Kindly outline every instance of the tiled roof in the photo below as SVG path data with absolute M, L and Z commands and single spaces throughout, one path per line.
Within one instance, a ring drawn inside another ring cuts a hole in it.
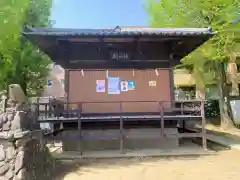
M 112 29 L 72 29 L 50 28 L 27 28 L 27 30 L 22 34 L 30 35 L 30 34 L 34 35 L 51 36 L 136 36 L 140 35 L 159 36 L 179 36 L 204 35 L 212 35 L 213 33 L 210 28 L 131 28 L 133 27 L 127 28 L 122 28 L 118 26 L 116 28 Z

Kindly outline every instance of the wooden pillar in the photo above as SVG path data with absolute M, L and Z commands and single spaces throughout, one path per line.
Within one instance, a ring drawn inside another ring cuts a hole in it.
M 159 102 L 159 108 L 160 114 L 160 118 L 161 132 L 161 137 L 162 139 L 165 135 L 164 130 L 164 110 L 163 103 L 161 102 Z
M 169 75 L 170 87 L 171 99 L 172 103 L 171 104 L 174 109 L 175 105 L 175 90 L 174 86 L 175 88 L 174 83 L 174 74 L 173 67 L 177 64 L 174 64 L 178 61 L 173 57 L 175 56 L 171 53 L 169 57 Z M 169 48 L 172 49 L 172 45 L 170 44 L 169 43 Z
M 66 103 L 67 113 L 69 109 L 69 87 L 70 89 L 69 85 L 69 80 L 70 82 L 69 73 L 70 75 L 69 71 L 70 73 L 69 69 L 65 69 L 65 87 L 64 85 L 65 93 Z
M 81 156 L 82 154 L 82 121 L 81 116 L 82 108 L 82 104 L 78 104 L 78 129 L 79 133 L 78 144 L 78 150 L 80 153 Z
M 62 63 L 65 69 L 65 84 L 64 91 L 65 89 L 65 96 L 67 103 L 67 109 L 68 111 L 69 95 L 69 69 L 66 69 L 67 68 L 69 67 L 69 61 L 72 51 L 71 43 L 69 41 L 63 40 L 58 40 L 58 51 L 60 52 L 59 56 L 63 58 L 63 62 Z
M 120 153 L 124 153 L 124 130 L 123 127 L 124 129 L 124 124 L 122 116 L 122 102 L 120 102 Z
M 170 85 L 171 97 L 172 103 L 175 99 L 174 84 L 174 73 L 172 68 L 169 68 L 169 77 Z
M 206 126 L 205 112 L 204 109 L 204 101 L 201 101 L 201 106 L 200 104 L 201 109 L 200 107 L 202 122 L 202 141 L 203 149 L 206 150 L 207 148 L 206 132 L 205 126 Z

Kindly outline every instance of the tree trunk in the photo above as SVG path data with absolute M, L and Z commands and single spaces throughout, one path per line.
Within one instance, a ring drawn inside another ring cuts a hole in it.
M 27 95 L 27 82 L 25 78 L 23 76 L 23 80 L 20 82 L 19 86 L 20 85 L 25 95 Z
M 196 83 L 196 99 L 201 100 L 205 100 L 205 88 L 200 86 Z
M 25 95 L 27 95 L 27 86 L 25 82 L 21 83 L 20 85 Z
M 233 96 L 239 96 L 238 80 L 237 76 L 237 72 L 236 57 L 235 53 L 231 53 L 230 58 L 230 62 L 228 64 L 228 73 L 230 78 L 229 78 L 232 85 L 230 95 Z
M 193 73 L 196 83 L 196 99 L 201 100 L 205 100 L 205 85 L 203 73 L 205 72 L 201 69 L 204 69 L 204 65 L 202 64 L 198 64 L 198 66 L 195 65 L 194 70 L 193 68 Z
M 225 129 L 234 127 L 233 123 L 231 107 L 230 108 L 229 93 L 229 89 L 227 85 L 227 81 L 226 74 L 224 67 L 224 62 L 216 62 L 216 68 L 218 76 L 218 83 L 219 95 L 220 99 L 219 100 L 219 104 L 221 119 L 221 127 Z

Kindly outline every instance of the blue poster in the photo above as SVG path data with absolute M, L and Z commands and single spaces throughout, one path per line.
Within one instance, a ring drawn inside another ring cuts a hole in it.
M 47 86 L 50 87 L 54 86 L 53 85 L 53 81 L 52 80 L 48 80 L 47 82 Z
M 108 77 L 108 94 L 120 94 L 120 78 L 118 77 Z
M 128 90 L 135 90 L 135 82 L 131 80 L 129 80 L 128 83 Z

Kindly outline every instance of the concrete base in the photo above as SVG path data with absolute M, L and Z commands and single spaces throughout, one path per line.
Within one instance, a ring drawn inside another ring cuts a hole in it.
M 146 149 L 144 148 L 151 149 L 149 148 L 158 149 L 169 149 L 178 148 L 179 144 L 177 136 L 178 132 L 177 133 L 177 128 L 171 128 L 165 129 L 164 134 L 165 132 L 166 138 L 161 138 L 161 129 L 156 129 L 150 128 L 152 129 L 130 129 L 124 130 L 125 140 L 124 138 L 123 145 L 123 149 Z M 85 140 L 81 141 L 81 150 L 85 152 L 99 150 L 120 150 L 120 141 L 117 137 L 118 133 L 119 135 L 119 130 L 83 130 L 82 135 L 90 140 Z M 63 151 L 79 151 L 78 141 L 71 140 L 63 141 Z M 79 132 L 75 130 L 73 131 L 64 131 L 62 134 L 63 137 L 71 136 L 72 137 L 78 137 Z M 101 136 L 102 140 L 98 138 Z M 110 139 L 111 137 L 115 137 L 115 138 Z M 110 140 L 105 140 L 109 138 Z
M 53 156 L 58 159 L 65 160 L 70 159 L 68 160 L 87 158 L 115 158 L 126 158 L 137 157 L 135 158 L 144 157 L 157 157 L 178 156 L 190 156 L 211 155 L 215 155 L 216 153 L 215 151 L 205 150 L 204 150 L 198 146 L 194 146 L 190 147 L 180 147 L 176 149 L 151 149 L 131 150 L 125 150 L 124 154 L 119 152 L 121 151 L 113 150 L 93 151 L 89 151 L 82 154 L 75 152 L 70 152 L 54 153 Z

